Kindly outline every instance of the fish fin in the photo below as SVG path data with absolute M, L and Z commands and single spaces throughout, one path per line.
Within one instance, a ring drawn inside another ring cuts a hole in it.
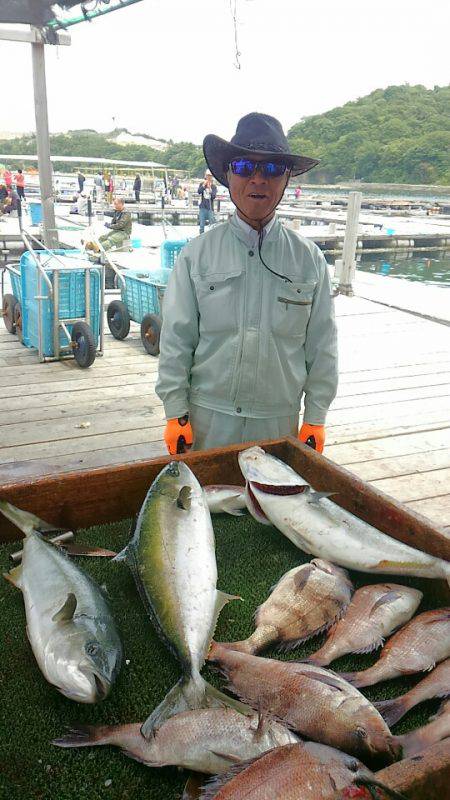
M 318 504 L 322 499 L 330 497 L 337 494 L 337 492 L 315 492 L 311 491 L 308 498 L 308 504 Z
M 290 662 L 301 668 L 298 671 L 303 673 L 306 678 L 320 682 L 336 691 L 345 691 L 345 687 L 342 686 L 341 675 L 338 678 L 333 672 L 329 671 L 325 674 L 319 673 L 312 670 L 303 670 L 301 664 L 297 664 L 297 662 Z
M 408 709 L 404 701 L 403 696 L 402 696 L 395 699 L 385 700 L 372 703 L 379 712 L 389 727 L 391 727 L 402 718 Z
M 55 526 L 44 521 L 32 513 L 24 511 L 4 500 L 0 500 L 0 510 L 8 520 L 12 523 L 27 536 L 31 535 L 35 531 L 42 532 L 55 530 Z
M 73 617 L 76 609 L 77 603 L 77 599 L 74 593 L 69 593 L 65 602 L 61 608 L 53 615 L 52 620 L 54 622 L 65 622 L 70 621 Z
M 312 574 L 315 570 L 315 566 L 312 562 L 307 564 L 302 568 L 297 571 L 294 577 L 293 582 L 296 589 L 299 593 L 302 591 Z
M 247 482 L 245 492 L 245 496 L 247 507 L 250 513 L 258 523 L 268 526 L 272 526 L 270 521 L 265 514 L 257 500 L 251 488 L 251 484 Z
M 180 489 L 176 502 L 177 507 L 186 511 L 189 511 L 191 507 L 191 487 L 186 485 Z
M 95 546 L 83 544 L 69 543 L 62 543 L 57 545 L 69 555 L 97 557 L 116 557 L 118 554 L 114 551 Z
M 238 596 L 228 594 L 219 590 L 216 590 L 216 598 L 214 610 L 212 617 L 211 625 L 207 641 L 210 642 L 213 638 L 219 616 L 221 611 L 228 602 L 232 600 L 242 600 L 242 598 Z
M 226 772 L 214 777 L 207 782 L 200 796 L 201 800 L 214 800 L 220 790 L 231 780 L 246 769 L 261 756 L 255 758 L 237 763 L 231 766 L 229 770 Z
M 21 564 L 4 573 L 3 572 L 3 577 L 10 583 L 18 589 L 22 589 L 22 566 Z
M 98 734 L 99 729 L 94 726 L 84 725 L 76 723 L 74 727 L 69 727 L 66 734 L 64 736 L 51 740 L 51 744 L 64 748 L 72 748 L 90 746 L 103 743 Z
M 207 776 L 196 774 L 191 775 L 186 783 L 181 800 L 199 800 L 204 782 L 207 780 Z
M 216 750 L 209 750 L 209 752 L 216 756 L 224 759 L 230 761 L 230 763 L 237 763 L 241 761 L 241 757 L 237 754 L 233 754 L 225 752 L 220 752 Z
M 240 702 L 226 695 L 208 683 L 198 674 L 189 678 L 181 678 L 175 686 L 171 689 L 163 700 L 144 722 L 141 728 L 142 734 L 148 741 L 156 730 L 169 718 L 181 712 L 198 708 L 213 707 L 228 707 L 245 714 L 254 713 L 252 709 Z
M 121 748 L 121 752 L 129 758 L 139 763 L 141 763 L 147 765 L 150 763 L 144 759 L 140 757 L 135 753 L 129 750 Z M 151 766 L 158 766 L 158 764 L 152 761 Z
M 281 652 L 289 652 L 309 640 L 329 630 L 334 625 L 337 620 L 335 620 L 325 624 L 319 628 L 312 631 L 299 638 L 282 642 L 277 642 L 276 649 Z M 304 663 L 308 659 L 299 659 L 297 663 Z
M 434 618 L 426 620 L 426 624 L 433 624 L 439 622 L 448 621 L 450 618 L 450 611 L 444 611 L 443 609 L 442 613 L 436 615 Z
M 370 653 L 379 648 L 383 646 L 385 640 L 383 636 L 378 636 L 380 637 L 369 644 L 363 647 L 356 650 L 351 650 L 352 653 L 357 654 L 365 654 Z
M 125 548 L 115 555 L 115 556 L 112 560 L 115 562 L 119 562 L 123 561 L 128 562 L 129 558 L 129 546 L 128 544 Z
M 381 606 L 385 604 L 401 598 L 401 596 L 397 591 L 391 590 L 379 597 L 370 610 L 369 615 L 371 615 Z

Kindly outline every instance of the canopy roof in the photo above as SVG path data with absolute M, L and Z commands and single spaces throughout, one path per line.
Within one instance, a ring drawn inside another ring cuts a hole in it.
M 68 162 L 88 164 L 96 164 L 139 167 L 143 169 L 149 169 L 153 168 L 160 169 L 170 169 L 170 171 L 176 171 L 161 163 L 150 161 L 132 161 L 103 158 L 55 155 L 50 157 L 51 162 Z M 0 159 L 6 162 L 37 161 L 38 159 L 37 155 L 1 154 Z
M 49 22 L 55 19 L 55 14 L 51 7 L 56 4 L 51 0 L 8 0 L 4 3 L 1 3 L 0 10 L 0 23 L 12 23 L 31 24 L 38 27 L 43 27 Z M 69 9 L 80 4 L 79 2 L 59 2 L 58 5 L 65 9 Z

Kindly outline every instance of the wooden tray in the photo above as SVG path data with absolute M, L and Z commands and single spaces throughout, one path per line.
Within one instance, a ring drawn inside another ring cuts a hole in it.
M 159 472 L 171 459 L 166 457 L 94 470 L 13 482 L 0 486 L 0 499 L 5 499 L 21 508 L 32 512 L 56 527 L 64 527 L 73 530 L 116 521 L 134 516 L 140 508 L 150 484 Z M 335 502 L 397 539 L 433 555 L 450 560 L 450 537 L 445 531 L 437 529 L 425 518 L 407 509 L 400 503 L 355 477 L 352 473 L 321 456 L 292 437 L 278 440 L 256 443 L 294 468 L 317 490 L 336 492 Z M 405 792 L 411 800 L 443 800 L 450 795 L 450 738 L 411 759 L 407 759 L 382 771 L 380 775 L 391 786 Z M 247 443 L 203 452 L 197 452 L 179 457 L 191 467 L 202 485 L 222 483 L 243 484 L 243 478 L 237 460 L 237 454 L 251 445 Z M 21 535 L 1 514 L 0 519 L 0 541 L 16 539 Z M 442 582 L 443 597 L 450 605 L 450 594 L 447 584 Z

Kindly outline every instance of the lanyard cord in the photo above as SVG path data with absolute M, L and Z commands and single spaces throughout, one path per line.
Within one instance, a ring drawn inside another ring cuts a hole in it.
M 264 233 L 264 227 L 260 219 L 248 217 L 239 207 L 233 198 L 230 190 L 230 197 L 237 210 L 240 211 L 243 216 L 254 221 L 258 222 L 258 251 L 259 257 L 264 267 L 275 276 L 287 283 L 292 283 L 292 280 L 286 276 L 280 274 L 267 265 L 262 256 L 261 251 Z M 283 196 L 289 182 L 291 171 L 289 170 L 288 176 L 281 197 L 275 204 L 267 216 L 274 212 L 276 208 Z

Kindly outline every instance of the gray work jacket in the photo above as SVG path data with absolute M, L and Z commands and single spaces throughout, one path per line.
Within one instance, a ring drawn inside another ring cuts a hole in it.
M 234 217 L 189 242 L 182 250 L 173 271 L 164 297 L 159 369 L 156 391 L 163 403 L 167 419 L 177 418 L 188 412 L 190 403 L 226 413 L 259 418 L 287 416 L 299 410 L 303 393 L 305 398 L 304 422 L 322 425 L 337 388 L 337 341 L 330 281 L 326 262 L 317 245 L 283 226 L 277 218 L 263 242 L 261 252 L 267 265 L 293 281 L 289 283 L 270 273 L 261 262 L 257 250 L 249 245 L 248 236 Z

